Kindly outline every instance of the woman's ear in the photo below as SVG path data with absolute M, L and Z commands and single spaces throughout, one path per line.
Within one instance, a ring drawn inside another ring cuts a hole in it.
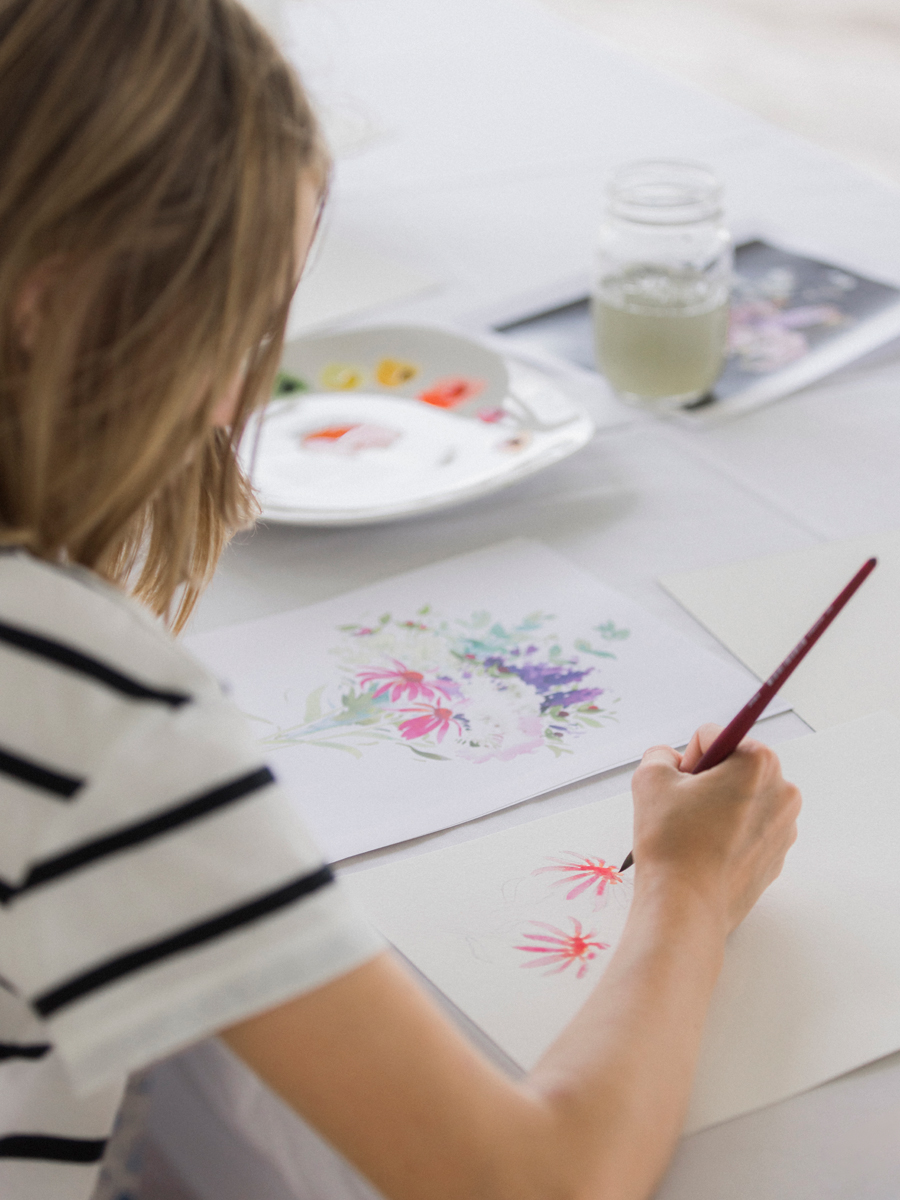
M 65 261 L 62 255 L 55 255 L 44 260 L 29 271 L 19 289 L 13 308 L 13 328 L 22 348 L 27 352 L 33 350 L 37 343 L 41 326 L 46 314 L 50 293 L 62 276 Z

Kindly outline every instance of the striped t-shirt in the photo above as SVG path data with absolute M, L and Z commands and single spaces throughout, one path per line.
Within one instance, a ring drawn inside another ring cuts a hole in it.
M 242 715 L 223 696 L 215 680 L 134 603 L 84 570 L 54 567 L 17 552 L 0 554 L 0 1196 L 5 1200 L 86 1200 L 90 1195 L 128 1073 L 198 1039 L 334 978 L 371 957 L 383 944 L 350 907 L 289 802 L 262 761 Z

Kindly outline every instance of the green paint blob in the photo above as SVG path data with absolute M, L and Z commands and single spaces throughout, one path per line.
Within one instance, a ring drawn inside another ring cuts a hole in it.
M 278 397 L 289 396 L 309 391 L 310 387 L 304 380 L 281 370 L 276 377 L 273 389 L 273 396 Z

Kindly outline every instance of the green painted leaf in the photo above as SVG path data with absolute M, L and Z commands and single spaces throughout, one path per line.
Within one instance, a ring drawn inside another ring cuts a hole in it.
M 304 716 L 304 724 L 310 724 L 319 719 L 322 714 L 321 701 L 326 685 L 323 685 L 311 692 L 307 699 Z
M 332 749 L 342 751 L 348 753 L 357 759 L 361 759 L 362 755 L 361 751 L 355 747 L 334 742 L 326 741 L 314 741 L 310 740 L 307 744 L 319 747 Z
M 243 714 L 247 719 L 263 723 L 274 727 L 274 722 L 268 719 L 257 716 L 254 714 L 243 712 Z
M 595 631 L 600 633 L 605 640 L 622 640 L 627 639 L 630 635 L 630 630 L 623 628 L 617 628 L 615 624 L 611 619 L 603 624 L 594 627 Z
M 576 649 L 583 653 L 587 653 L 599 657 L 603 657 L 615 659 L 616 655 L 610 652 L 595 649 L 584 639 L 580 638 L 575 640 L 574 645 Z
M 414 746 L 410 745 L 407 747 L 414 753 L 422 758 L 440 761 L 448 761 L 448 757 L 442 755 L 421 750 Z

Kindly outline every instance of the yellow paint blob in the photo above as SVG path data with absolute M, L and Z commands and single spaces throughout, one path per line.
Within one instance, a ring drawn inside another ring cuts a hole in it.
M 343 364 L 335 363 L 329 365 L 322 370 L 320 377 L 322 386 L 330 390 L 351 390 L 357 388 L 362 381 L 362 374 L 357 368 Z
M 376 370 L 376 378 L 379 384 L 390 387 L 401 386 L 415 377 L 419 373 L 416 365 L 405 361 L 388 358 L 384 358 L 378 364 Z

